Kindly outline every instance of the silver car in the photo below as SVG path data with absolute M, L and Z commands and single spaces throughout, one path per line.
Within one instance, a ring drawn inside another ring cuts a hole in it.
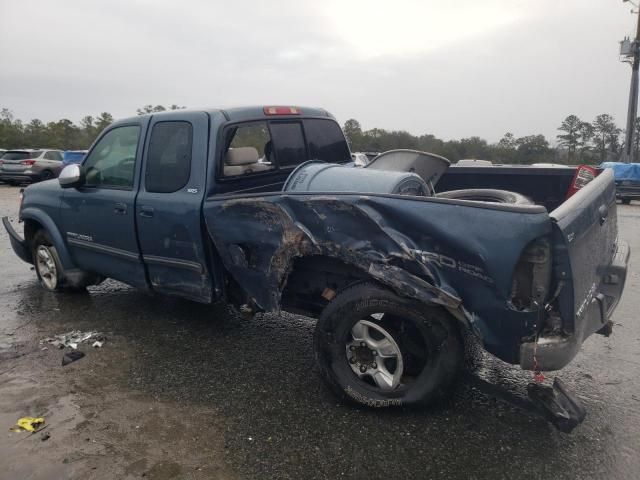
M 56 178 L 59 174 L 63 167 L 62 162 L 63 158 L 62 151 L 53 149 L 15 149 L 6 151 L 0 158 L 0 181 L 15 185 L 21 183 L 31 183 Z

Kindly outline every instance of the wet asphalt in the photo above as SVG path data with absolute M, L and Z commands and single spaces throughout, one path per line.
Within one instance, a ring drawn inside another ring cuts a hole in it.
M 587 407 L 587 420 L 570 435 L 563 434 L 542 419 L 477 389 L 471 381 L 461 379 L 448 401 L 424 411 L 387 411 L 358 409 L 338 403 L 319 380 L 314 364 L 312 349 L 313 319 L 291 315 L 260 315 L 248 320 L 221 304 L 210 307 L 174 299 L 151 296 L 110 280 L 84 294 L 49 294 L 38 287 L 33 270 L 13 255 L 4 229 L 0 237 L 0 478 L 97 478 L 207 479 L 212 478 L 306 478 L 569 479 L 640 479 L 640 266 L 634 252 L 640 252 L 640 201 L 629 206 L 618 206 L 619 234 L 632 245 L 632 259 L 625 294 L 613 317 L 615 328 L 612 337 L 592 336 L 571 365 L 558 374 Z M 86 357 L 63 368 L 60 363 L 63 351 L 38 343 L 42 338 L 76 329 L 102 331 L 108 339 L 102 349 L 80 346 Z M 500 386 L 523 397 L 531 375 L 486 355 L 471 374 Z M 50 438 L 7 431 L 18 418 L 26 415 L 45 416 Z M 16 215 L 18 188 L 0 184 L 0 215 Z

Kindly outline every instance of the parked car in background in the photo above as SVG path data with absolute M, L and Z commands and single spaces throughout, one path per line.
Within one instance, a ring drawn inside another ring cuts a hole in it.
M 624 204 L 629 204 L 632 199 L 640 199 L 640 164 L 636 163 L 608 162 L 603 162 L 600 167 L 603 169 L 610 168 L 613 170 L 616 189 L 616 196 Z
M 6 151 L 0 159 L 0 180 L 10 184 L 15 185 L 22 183 L 33 183 L 54 178 L 58 176 L 63 167 L 62 160 L 63 160 L 62 151 L 53 149 L 16 149 Z
M 63 152 L 63 165 L 65 166 L 69 164 L 77 164 L 81 163 L 88 150 L 68 150 Z

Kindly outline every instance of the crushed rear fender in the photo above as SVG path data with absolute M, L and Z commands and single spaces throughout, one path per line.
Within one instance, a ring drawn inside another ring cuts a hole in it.
M 512 362 L 517 362 L 520 338 L 531 334 L 536 315 L 516 312 L 509 308 L 513 270 L 525 246 L 534 239 L 550 234 L 551 224 L 547 213 L 542 207 L 493 205 L 451 200 L 390 195 L 274 193 L 265 195 L 251 195 L 209 198 L 205 203 L 204 212 L 207 228 L 227 270 L 257 308 L 267 311 L 279 311 L 281 294 L 295 258 L 313 255 L 328 256 L 358 268 L 399 294 L 431 304 L 439 304 L 467 319 L 489 351 Z

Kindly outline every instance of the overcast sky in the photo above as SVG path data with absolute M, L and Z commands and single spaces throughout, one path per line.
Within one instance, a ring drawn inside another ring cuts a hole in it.
M 519 136 L 541 132 L 555 142 L 556 128 L 567 114 L 574 113 L 586 121 L 603 112 L 613 114 L 620 126 L 624 126 L 631 68 L 618 60 L 619 40 L 633 32 L 635 20 L 630 4 L 617 0 L 331 0 L 316 1 L 116 0 L 0 0 L 0 104 L 25 121 L 36 117 L 46 121 L 66 117 L 77 122 L 83 115 L 109 111 L 117 118 L 131 116 L 142 104 L 179 104 L 194 108 L 252 104 L 316 105 L 331 111 L 340 122 L 356 117 L 364 128 L 405 129 L 415 134 L 430 133 L 446 139 L 478 135 L 495 142 L 508 130 Z

